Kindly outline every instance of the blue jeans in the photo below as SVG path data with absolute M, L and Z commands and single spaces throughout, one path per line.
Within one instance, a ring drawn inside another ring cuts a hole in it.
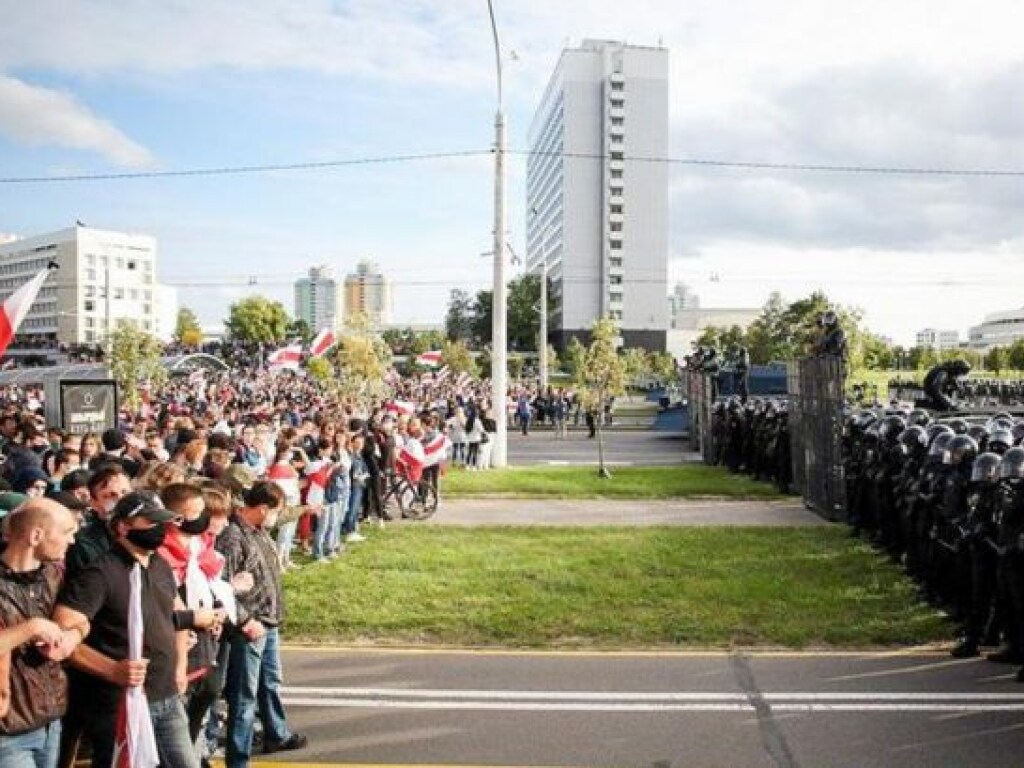
M 285 742 L 291 735 L 287 727 L 280 689 L 282 678 L 278 628 L 267 628 L 266 634 L 259 640 L 251 642 L 238 632 L 230 637 L 230 655 L 227 673 L 226 698 L 228 705 L 226 768 L 242 768 L 249 765 L 257 705 L 263 726 L 264 744 Z
M 349 498 L 348 509 L 343 521 L 342 530 L 342 534 L 348 534 L 356 531 L 359 518 L 362 507 L 363 497 L 365 490 L 365 485 L 353 484 Z
M 189 735 L 187 715 L 180 697 L 174 696 L 165 699 L 148 703 L 160 762 L 162 768 L 199 768 L 199 760 Z M 116 700 L 111 707 L 107 701 L 105 706 L 94 708 L 91 713 L 91 721 L 87 727 L 93 744 L 92 768 L 107 768 L 112 765 L 117 713 Z
M 50 723 L 34 730 L 13 736 L 0 735 L 0 765 L 4 768 L 56 768 L 59 751 L 61 724 L 60 720 L 55 720 Z
M 340 550 L 341 546 L 341 542 L 342 528 L 348 516 L 350 493 L 350 487 L 345 486 L 339 495 L 339 499 L 336 503 L 334 509 L 334 518 L 335 524 L 332 530 L 328 546 L 329 552 L 336 552 Z
M 290 556 L 297 528 L 297 519 L 289 522 L 283 523 L 279 526 L 276 539 L 278 553 L 283 565 L 290 562 Z
M 320 559 L 326 556 L 330 551 L 329 543 L 332 536 L 333 529 L 338 525 L 336 503 L 332 503 L 324 505 L 317 521 L 316 529 L 313 534 L 312 554 L 314 558 Z

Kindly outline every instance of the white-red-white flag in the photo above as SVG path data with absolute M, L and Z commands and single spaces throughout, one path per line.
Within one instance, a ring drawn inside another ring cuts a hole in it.
M 269 368 L 273 370 L 280 370 L 284 369 L 297 370 L 302 357 L 302 351 L 301 344 L 296 343 L 281 348 L 268 355 L 267 362 Z
M 455 381 L 455 385 L 458 390 L 462 390 L 470 384 L 472 380 L 472 376 L 467 372 L 463 372 L 463 373 L 459 375 Z
M 418 439 L 411 438 L 406 441 L 398 452 L 397 461 L 399 468 L 408 478 L 413 483 L 418 483 L 422 477 L 425 461 L 424 448 Z
M 442 432 L 437 432 L 432 439 L 423 441 L 424 459 L 424 467 L 434 466 L 444 461 L 448 451 L 452 444 L 447 435 Z
M 448 366 L 442 366 L 434 375 L 434 383 L 440 383 L 446 380 L 449 376 L 451 372 Z
M 40 271 L 29 281 L 21 286 L 9 297 L 4 301 L 0 315 L 0 356 L 6 350 L 34 302 L 43 283 L 51 271 L 57 268 L 57 264 L 52 262 L 49 266 Z
M 415 412 L 416 408 L 415 404 L 409 401 L 401 400 L 393 400 L 384 407 L 388 412 L 410 416 Z
M 336 335 L 333 330 L 326 328 L 319 332 L 310 345 L 310 352 L 313 357 L 321 357 L 337 343 Z
M 415 360 L 416 364 L 420 366 L 436 368 L 441 364 L 442 358 L 442 352 L 439 350 L 424 352 L 418 355 Z

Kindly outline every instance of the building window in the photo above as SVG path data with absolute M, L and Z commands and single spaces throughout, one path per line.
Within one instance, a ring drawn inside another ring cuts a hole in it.
M 611 179 L 623 179 L 623 171 L 620 169 L 613 169 L 611 172 Z
M 624 208 L 622 204 L 612 204 L 610 207 L 610 213 L 615 214 L 622 214 Z
M 124 293 L 125 293 L 123 288 L 118 287 L 114 289 L 113 295 L 114 299 L 123 300 L 124 298 Z
M 610 231 L 615 232 L 622 232 L 622 223 L 618 222 L 611 222 L 610 225 Z
M 86 269 L 86 279 L 89 281 L 96 282 L 96 269 Z
M 622 277 L 618 275 L 610 276 L 610 284 L 615 285 L 622 285 Z
M 611 125 L 614 127 L 622 127 L 624 124 L 624 117 L 612 117 L 611 120 Z
M 143 314 L 150 315 L 152 312 L 151 304 L 147 303 L 143 305 Z
M 86 264 L 91 267 L 95 266 L 95 254 L 86 254 Z
M 610 248 L 614 250 L 618 250 L 622 248 L 622 239 L 610 239 Z
M 84 311 L 89 312 L 95 311 L 95 302 L 87 299 L 84 303 Z
M 90 330 L 85 332 L 84 337 L 86 342 L 89 343 L 95 342 L 95 332 Z
M 624 100 L 620 98 L 611 98 L 610 104 L 612 108 L 624 108 Z
M 610 159 L 614 161 L 619 161 L 624 160 L 624 152 L 620 151 L 612 151 L 610 154 Z
M 139 296 L 139 292 L 138 289 L 133 288 L 129 290 L 129 298 L 132 300 L 138 300 Z
M 624 91 L 624 81 L 613 81 L 611 84 L 611 89 L 614 91 Z
M 85 328 L 95 328 L 95 319 L 92 317 L 85 317 Z
M 96 293 L 96 289 L 95 286 L 84 286 L 84 295 L 87 297 L 94 297 Z

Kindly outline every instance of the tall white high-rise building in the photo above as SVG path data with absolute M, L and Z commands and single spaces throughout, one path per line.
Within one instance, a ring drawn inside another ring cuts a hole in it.
M 45 282 L 18 332 L 15 344 L 21 341 L 92 345 L 103 343 L 119 321 L 127 320 L 148 333 L 161 333 L 158 287 L 155 281 L 156 241 L 153 237 L 96 229 L 79 225 L 65 230 L 21 239 L 12 239 L 0 246 L 0 302 L 6 298 L 52 260 L 60 267 Z
M 606 315 L 619 324 L 624 345 L 664 350 L 668 323 L 668 164 L 658 160 L 668 157 L 668 50 L 661 48 L 632 46 L 612 41 L 585 40 L 579 48 L 564 50 L 531 124 L 527 179 L 527 268 L 538 273 L 546 262 L 552 289 L 553 320 L 550 340 L 561 348 L 574 335 L 586 340 L 593 320 Z
M 319 265 L 309 269 L 307 277 L 300 278 L 295 284 L 295 317 L 307 323 L 314 334 L 325 328 L 336 330 L 340 312 L 340 286 L 334 275 L 333 269 L 327 265 Z
M 391 316 L 391 289 L 390 282 L 382 273 L 378 265 L 367 260 L 358 263 L 355 272 L 347 275 L 344 282 L 345 303 L 344 314 L 346 321 L 356 315 L 364 315 L 373 327 L 378 329 L 388 324 Z

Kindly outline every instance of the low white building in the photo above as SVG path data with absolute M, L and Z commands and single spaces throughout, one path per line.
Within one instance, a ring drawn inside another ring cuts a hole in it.
M 667 351 L 680 360 L 692 351 L 692 345 L 707 328 L 720 328 L 727 329 L 738 326 L 745 331 L 762 313 L 763 309 L 729 308 L 695 308 L 678 310 L 671 318 L 671 326 L 668 332 Z
M 43 285 L 18 333 L 18 339 L 73 344 L 101 344 L 120 319 L 130 320 L 146 332 L 159 333 L 157 286 L 155 279 L 157 246 L 153 237 L 76 226 L 51 233 L 9 241 L 0 246 L 0 301 L 4 300 L 50 262 L 56 262 L 59 268 Z
M 998 312 L 987 315 L 982 323 L 969 329 L 968 340 L 968 346 L 977 349 L 986 349 L 996 346 L 1007 346 L 1012 344 L 1016 341 L 1024 338 L 1024 308 Z
M 940 350 L 944 350 L 956 348 L 960 345 L 960 336 L 959 331 L 953 330 L 942 330 L 931 328 L 926 328 L 917 332 L 916 337 L 916 346 Z

